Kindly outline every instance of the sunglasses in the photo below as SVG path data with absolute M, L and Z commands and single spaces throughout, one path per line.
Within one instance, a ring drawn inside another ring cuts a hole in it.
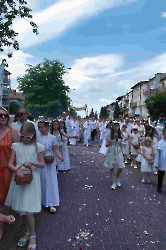
M 19 115 L 20 117 L 24 115 L 24 114 L 28 114 L 26 113 L 18 113 L 18 117 Z
M 25 139 L 32 139 L 34 135 L 34 134 L 31 136 L 25 136 L 20 134 L 20 136 L 19 134 L 20 138 Z
M 0 118 L 8 118 L 10 116 L 7 114 L 0 114 Z

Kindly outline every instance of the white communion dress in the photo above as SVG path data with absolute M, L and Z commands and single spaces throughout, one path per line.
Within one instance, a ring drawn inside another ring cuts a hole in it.
M 44 207 L 59 206 L 59 192 L 57 175 L 56 166 L 56 157 L 54 157 L 54 162 L 49 164 L 45 163 L 45 167 L 44 168 L 39 170 L 40 174 L 41 181 L 42 199 L 42 203 Z M 38 141 L 39 142 L 44 145 L 46 149 L 46 154 L 44 155 L 48 156 L 53 154 L 53 146 L 58 144 L 57 143 L 56 137 L 51 134 L 49 134 L 46 136 L 39 134 L 37 139 Z
M 12 178 L 7 197 L 5 203 L 5 205 L 9 206 L 14 210 L 18 212 L 22 215 L 29 213 L 33 213 L 40 212 L 41 210 L 41 184 L 40 179 L 39 168 L 32 166 L 33 179 L 31 183 L 30 184 L 22 185 L 17 185 L 15 181 L 14 182 L 15 172 L 13 174 Z M 12 148 L 16 153 L 16 166 L 17 168 L 22 165 L 27 161 L 36 163 L 38 160 L 37 153 L 44 152 L 45 148 L 44 146 L 38 143 L 35 145 L 34 143 L 29 145 L 25 145 L 21 142 L 17 142 L 19 143 L 14 143 L 12 144 Z M 28 174 L 30 170 L 24 167 L 22 167 L 23 172 Z

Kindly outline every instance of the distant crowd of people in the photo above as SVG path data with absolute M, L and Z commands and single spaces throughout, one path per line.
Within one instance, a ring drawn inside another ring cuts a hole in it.
M 106 156 L 104 164 L 109 169 L 112 182 L 111 188 L 114 189 L 121 185 L 119 178 L 125 165 L 131 157 L 131 164 L 135 169 L 139 164 L 142 174 L 142 183 L 150 183 L 149 174 L 158 172 L 158 185 L 157 190 L 160 194 L 162 190 L 162 184 L 166 166 L 165 165 L 166 156 L 165 152 L 166 146 L 166 135 L 165 118 L 164 114 L 160 114 L 159 119 L 151 124 L 147 121 L 136 119 L 125 118 L 121 116 L 116 120 L 112 121 L 101 119 L 90 118 L 87 116 L 84 118 L 72 116 L 68 117 L 64 111 L 57 119 L 47 118 L 41 116 L 36 119 L 23 107 L 18 110 L 14 122 L 10 123 L 10 117 L 8 111 L 4 108 L 0 106 L 0 214 L 0 239 L 2 238 L 4 222 L 12 223 L 16 220 L 12 215 L 8 215 L 9 206 L 23 217 L 25 231 L 18 242 L 18 246 L 24 246 L 28 243 L 28 250 L 36 250 L 36 235 L 35 230 L 34 213 L 41 212 L 41 206 L 48 208 L 51 213 L 55 213 L 60 201 L 58 183 L 58 171 L 67 171 L 71 169 L 68 149 L 68 145 L 75 146 L 80 142 L 85 146 L 93 146 L 95 139 L 98 144 L 100 153 Z

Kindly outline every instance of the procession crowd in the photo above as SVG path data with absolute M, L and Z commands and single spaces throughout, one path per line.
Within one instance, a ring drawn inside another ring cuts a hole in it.
M 119 178 L 125 165 L 131 160 L 131 166 L 137 169 L 139 165 L 142 173 L 142 183 L 150 183 L 150 173 L 158 174 L 158 180 L 157 191 L 161 194 L 163 179 L 166 167 L 165 162 L 166 156 L 165 152 L 166 146 L 166 124 L 164 114 L 160 114 L 158 120 L 152 123 L 147 120 L 143 120 L 119 116 L 117 120 L 111 121 L 104 118 L 96 120 L 94 117 L 90 118 L 88 116 L 84 118 L 76 117 L 70 117 L 64 112 L 56 119 L 47 119 L 41 115 L 35 120 L 26 108 L 21 107 L 15 117 L 15 121 L 11 123 L 9 114 L 6 109 L 0 107 L 0 214 L 0 240 L 3 235 L 4 222 L 13 223 L 15 219 L 12 215 L 8 215 L 8 209 L 11 208 L 17 212 L 22 216 L 25 229 L 25 232 L 18 242 L 18 246 L 25 246 L 29 241 L 28 250 L 36 250 L 36 240 L 34 214 L 41 211 L 41 206 L 48 207 L 51 213 L 55 213 L 60 203 L 58 184 L 58 171 L 69 171 L 71 168 L 68 146 L 76 146 L 78 142 L 83 142 L 84 146 L 93 146 L 95 138 L 99 137 L 99 153 L 105 156 L 104 166 L 110 169 L 110 174 L 113 190 L 122 185 Z

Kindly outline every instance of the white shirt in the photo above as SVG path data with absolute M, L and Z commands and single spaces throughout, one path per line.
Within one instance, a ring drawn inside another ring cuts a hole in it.
M 92 130 L 95 129 L 96 129 L 97 123 L 96 121 L 90 121 L 90 125 Z
M 23 124 L 19 121 L 15 122 L 11 122 L 13 123 L 11 124 L 13 128 L 15 128 L 18 132 L 19 134 L 20 132 L 20 130 Z M 28 122 L 32 122 L 34 125 L 36 132 L 37 133 L 38 133 L 38 129 L 37 124 L 29 120 L 26 121 Z

